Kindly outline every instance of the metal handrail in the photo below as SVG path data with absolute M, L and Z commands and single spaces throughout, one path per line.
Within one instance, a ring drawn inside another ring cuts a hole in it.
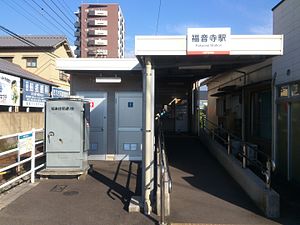
M 227 145 L 227 152 L 230 156 L 232 152 L 232 148 L 231 143 L 233 139 L 238 141 L 242 144 L 243 148 L 242 152 L 240 151 L 239 150 L 238 154 L 242 159 L 242 168 L 246 168 L 248 163 L 252 165 L 257 169 L 261 171 L 261 174 L 265 176 L 265 179 L 266 187 L 270 189 L 271 187 L 271 175 L 273 171 L 274 173 L 275 168 L 275 164 L 274 162 L 269 155 L 264 152 L 263 151 L 253 147 L 251 143 L 243 141 L 243 140 L 228 130 L 224 128 L 220 127 L 211 121 L 206 118 L 202 118 L 206 120 L 205 121 L 201 120 L 202 129 L 208 131 L 206 132 L 212 133 L 212 138 L 215 139 L 215 136 L 216 137 L 222 141 L 223 143 Z M 266 165 L 261 164 L 263 163 L 257 163 L 260 161 L 255 160 L 255 161 L 248 157 L 248 150 L 250 149 L 261 155 L 266 158 Z M 216 129 L 221 131 L 225 134 L 227 134 L 227 139 L 217 132 L 215 132 Z M 207 126 L 208 123 L 212 125 L 214 127 L 210 130 Z
M 157 143 L 156 148 L 159 155 L 160 175 L 160 195 L 161 199 L 160 208 L 160 223 L 161 225 L 165 225 L 167 224 L 166 220 L 165 205 L 165 185 L 167 182 L 168 186 L 168 193 L 171 193 L 172 189 L 172 180 L 168 161 L 167 156 L 165 152 L 165 144 L 164 133 L 163 133 L 161 117 L 164 115 L 164 112 L 157 114 L 155 119 L 157 122 Z
M 230 135 L 230 137 L 232 137 L 236 140 L 240 141 L 240 143 L 245 144 L 250 148 L 255 151 L 266 157 L 268 159 L 271 157 L 263 151 L 255 148 L 252 145 L 251 147 L 251 143 L 244 141 L 241 140 L 241 138 L 233 134 L 233 133 L 226 129 L 219 126 L 206 118 L 206 121 L 211 124 L 218 129 L 219 129 Z M 218 135 L 217 135 L 218 137 L 226 142 L 227 140 L 222 137 Z

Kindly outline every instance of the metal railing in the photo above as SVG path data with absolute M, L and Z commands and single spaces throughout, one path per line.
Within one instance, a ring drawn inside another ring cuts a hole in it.
M 165 209 L 166 199 L 166 189 L 165 191 L 166 186 L 165 186 L 167 183 L 168 193 L 170 194 L 172 190 L 172 180 L 169 167 L 167 156 L 165 150 L 165 141 L 162 122 L 162 117 L 164 114 L 164 112 L 157 114 L 155 119 L 156 121 L 156 141 L 157 161 L 158 165 L 160 169 L 159 171 L 160 179 L 160 223 L 161 225 L 165 225 L 167 224 L 166 219 L 166 213 Z
M 31 162 L 30 170 L 5 182 L 0 185 L 0 191 L 6 187 L 27 176 L 30 175 L 31 184 L 35 182 L 35 172 L 46 165 L 43 163 L 37 166 L 35 165 L 36 159 L 40 158 L 40 157 L 44 156 L 44 152 L 39 152 L 41 153 L 36 154 L 36 146 L 43 144 L 43 140 L 38 141 L 37 142 L 35 138 L 37 133 L 43 132 L 43 129 L 36 129 L 38 130 L 33 129 L 33 130 L 27 132 L 16 134 L 4 136 L 0 137 L 0 140 L 11 138 L 16 138 L 17 142 L 17 147 L 9 150 L 1 151 L 0 154 L 0 158 L 6 157 L 15 153 L 17 162 L 1 167 L 4 165 L 0 165 L 0 173 L 1 175 L 8 173 L 11 169 L 16 168 L 20 172 L 20 166 L 28 162 Z M 21 155 L 25 156 L 23 160 L 21 160 Z M 29 154 L 30 152 L 30 156 L 28 156 Z M 22 142 L 21 139 L 19 139 L 22 138 Z
M 275 169 L 275 164 L 269 155 L 264 152 L 260 150 L 256 146 L 251 143 L 243 141 L 238 137 L 226 129 L 223 128 L 210 121 L 206 117 L 202 117 L 200 124 L 200 128 L 206 132 L 212 139 L 218 142 L 223 145 L 226 149 L 228 155 L 233 155 L 240 160 L 243 168 L 248 168 L 252 170 L 256 174 L 260 177 L 263 176 L 267 188 L 270 189 L 271 187 L 271 176 Z

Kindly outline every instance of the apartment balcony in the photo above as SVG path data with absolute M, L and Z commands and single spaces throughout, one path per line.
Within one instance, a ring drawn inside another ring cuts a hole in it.
M 108 11 L 106 10 L 90 10 L 89 9 L 88 16 L 99 16 L 104 17 L 108 16 Z
M 108 41 L 103 39 L 95 39 L 93 40 L 89 40 L 88 43 L 89 46 L 107 46 Z
M 95 57 L 103 56 L 107 56 L 108 54 L 108 50 L 106 49 L 92 49 L 88 51 L 88 55 L 91 56 L 97 56 Z
M 80 49 L 76 49 L 75 51 L 74 49 L 74 53 L 76 56 L 80 56 L 81 52 L 80 54 Z
M 74 34 L 75 37 L 80 37 L 80 31 L 75 31 Z
M 88 20 L 88 26 L 107 26 L 108 25 L 108 21 L 106 20 L 100 20 L 94 19 L 96 20 Z
M 107 36 L 108 32 L 107 30 L 95 29 L 97 30 L 88 30 L 88 35 L 91 36 Z
M 78 21 L 77 20 L 74 24 L 75 29 L 76 28 L 80 28 L 80 22 Z
M 80 46 L 80 42 L 81 41 L 77 40 L 75 41 L 74 42 L 75 47 L 76 46 Z

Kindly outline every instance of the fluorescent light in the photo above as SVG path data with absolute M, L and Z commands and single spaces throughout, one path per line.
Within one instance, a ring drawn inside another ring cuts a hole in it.
M 199 69 L 203 69 L 203 70 L 207 69 L 211 69 L 211 65 L 197 65 L 193 66 L 179 66 L 178 68 L 179 70 L 183 69 L 190 70 L 196 69 L 194 70 Z
M 96 77 L 96 83 L 121 83 L 121 78 L 119 77 Z

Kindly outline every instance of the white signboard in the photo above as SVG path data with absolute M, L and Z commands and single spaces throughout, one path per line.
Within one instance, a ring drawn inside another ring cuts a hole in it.
M 210 54 L 229 55 L 230 53 L 230 41 L 231 29 L 229 28 L 188 28 L 187 33 L 187 55 L 197 55 Z
M 20 78 L 2 73 L 0 73 L 0 105 L 13 106 L 20 106 Z
M 34 131 L 29 132 L 23 133 L 18 135 L 18 141 L 19 155 L 21 155 L 25 153 L 33 151 L 33 150 L 35 147 L 35 135 Z

